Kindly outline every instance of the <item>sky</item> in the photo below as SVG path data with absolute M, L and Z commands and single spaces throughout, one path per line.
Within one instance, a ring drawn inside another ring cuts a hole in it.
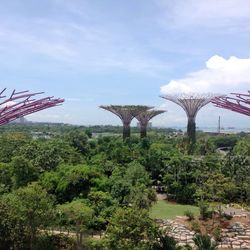
M 110 113 L 99 108 L 100 105 L 119 104 L 140 104 L 154 106 L 169 111 L 153 120 L 153 126 L 171 127 L 176 126 L 186 126 L 186 115 L 180 107 L 159 97 L 162 94 L 171 94 L 185 92 L 190 92 L 228 94 L 232 92 L 246 93 L 250 88 L 250 0 L 212 0 L 208 1 L 192 0 L 139 0 L 135 1 L 107 0 L 45 0 L 41 1 L 27 0 L 0 1 L 0 81 L 2 88 L 6 87 L 10 91 L 15 90 L 45 91 L 44 95 L 65 98 L 65 103 L 61 106 L 39 112 L 27 117 L 31 121 L 61 122 L 82 125 L 121 124 L 120 119 Z M 197 126 L 216 126 L 220 115 L 222 126 L 230 126 L 250 128 L 250 120 L 248 116 L 217 108 L 210 104 L 200 111 L 197 116 Z

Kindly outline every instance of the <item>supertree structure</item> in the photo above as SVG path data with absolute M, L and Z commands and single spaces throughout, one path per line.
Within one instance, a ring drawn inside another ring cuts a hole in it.
M 234 96 L 223 96 L 215 97 L 211 102 L 217 107 L 227 109 L 246 115 L 250 116 L 250 91 L 247 91 L 249 92 L 245 94 L 235 93 L 230 93 Z
M 100 106 L 100 108 L 107 110 L 118 116 L 121 120 L 123 124 L 123 139 L 130 137 L 130 125 L 133 118 L 137 116 L 141 113 L 152 108 L 152 107 L 140 105 L 111 105 L 107 106 Z
M 135 117 L 138 121 L 140 125 L 140 129 L 141 137 L 142 138 L 147 136 L 147 127 L 150 120 L 156 116 L 165 112 L 167 111 L 165 110 L 148 110 L 141 113 Z
M 0 93 L 0 125 L 3 125 L 8 123 L 14 120 L 39 111 L 45 109 L 53 107 L 59 105 L 64 102 L 64 100 L 59 98 L 49 97 L 45 97 L 36 99 L 35 97 L 40 94 L 43 94 L 43 92 L 35 93 L 31 93 L 28 91 L 22 91 L 18 92 L 14 89 L 8 98 L 7 96 L 3 94 L 7 91 L 5 87 Z
M 217 95 L 211 94 L 210 93 L 206 94 L 192 93 L 186 94 L 182 94 L 166 95 L 162 95 L 161 97 L 168 100 L 173 102 L 182 107 L 186 113 L 187 117 L 188 117 L 187 132 L 188 137 L 191 144 L 194 144 L 196 141 L 196 134 L 195 136 L 196 130 L 196 124 L 195 122 L 196 116 L 198 112 L 202 107 L 206 105 Z

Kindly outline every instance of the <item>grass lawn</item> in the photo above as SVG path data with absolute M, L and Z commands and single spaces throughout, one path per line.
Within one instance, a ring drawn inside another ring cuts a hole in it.
M 200 214 L 199 213 L 199 208 L 195 206 L 189 205 L 182 205 L 168 202 L 163 200 L 160 200 L 156 202 L 151 209 L 150 213 L 150 217 L 156 219 L 154 218 L 161 219 L 172 219 L 176 217 L 177 216 L 183 216 L 185 211 L 187 211 L 187 210 L 191 211 L 196 215 Z

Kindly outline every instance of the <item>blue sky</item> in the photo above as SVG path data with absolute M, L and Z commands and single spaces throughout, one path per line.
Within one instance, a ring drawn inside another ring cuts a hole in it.
M 182 90 L 185 85 L 193 91 L 229 93 L 233 91 L 246 92 L 250 87 L 250 2 L 246 0 L 212 0 L 208 1 L 190 0 L 146 0 L 129 1 L 113 0 L 45 0 L 41 1 L 27 0 L 12 0 L 0 2 L 0 78 L 2 87 L 19 90 L 44 91 L 49 95 L 65 98 L 66 102 L 62 106 L 30 115 L 28 119 L 36 121 L 49 121 L 88 125 L 93 124 L 120 124 L 119 119 L 97 107 L 102 104 L 144 104 L 167 108 L 169 112 L 156 118 L 153 123 L 158 126 L 186 126 L 185 113 L 177 106 L 157 97 L 162 93 Z M 249 117 L 209 106 L 198 114 L 197 126 L 216 126 L 218 116 L 222 115 L 222 123 L 227 126 L 250 127 Z

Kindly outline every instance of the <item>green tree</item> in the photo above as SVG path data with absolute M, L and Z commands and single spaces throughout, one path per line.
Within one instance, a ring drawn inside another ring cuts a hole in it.
M 57 200 L 60 204 L 68 201 L 72 201 L 75 197 L 86 197 L 89 191 L 91 186 L 96 184 L 98 178 L 102 178 L 102 174 L 95 168 L 87 165 L 78 165 L 74 166 L 70 165 L 61 165 L 55 170 L 50 172 L 46 172 L 41 176 L 40 181 L 41 185 L 50 193 L 56 195 Z
M 60 139 L 51 139 L 49 140 L 39 140 L 33 141 L 24 147 L 20 148 L 20 154 L 26 158 L 26 159 L 30 160 L 32 164 L 42 172 L 48 170 L 52 170 L 56 168 L 60 164 L 66 163 L 74 165 L 84 162 L 82 156 L 72 147 L 66 142 Z
M 89 150 L 88 140 L 88 135 L 90 139 L 92 134 L 87 132 L 87 133 L 80 129 L 75 129 L 73 130 L 72 130 L 68 133 L 65 136 L 66 141 L 79 152 L 85 155 L 87 155 L 88 154 L 90 149 Z
M 118 204 L 117 203 L 108 192 L 98 191 L 91 191 L 88 195 L 88 202 L 93 210 L 94 211 L 94 215 L 93 219 L 91 223 L 91 227 L 97 230 L 100 230 L 105 229 L 107 224 Z
M 53 199 L 37 184 L 32 184 L 26 187 L 21 188 L 9 194 L 4 195 L 2 202 L 6 204 L 7 209 L 7 217 L 10 221 L 7 223 L 12 226 L 6 228 L 10 233 L 10 240 L 16 241 L 14 240 L 11 235 L 14 230 L 14 235 L 17 235 L 16 230 L 22 228 L 23 232 L 28 240 L 29 242 L 29 249 L 33 250 L 39 228 L 40 229 L 50 224 L 53 219 L 54 213 Z
M 33 181 L 37 180 L 38 176 L 38 170 L 34 167 L 33 167 L 31 163 L 23 157 L 21 156 L 15 156 L 17 157 L 13 157 L 11 162 L 10 164 L 12 176 L 12 179 L 14 188 L 17 188 L 25 186 L 29 183 Z
M 77 244 L 77 249 L 81 250 L 83 246 L 83 234 L 85 231 L 87 227 L 87 225 L 90 221 L 93 215 L 93 210 L 85 204 L 83 200 L 79 199 L 77 200 L 71 201 L 73 202 L 63 204 L 58 206 L 58 210 L 63 218 L 66 219 L 68 225 L 71 225 L 76 232 Z
M 10 162 L 13 156 L 14 156 L 18 154 L 21 147 L 25 145 L 31 141 L 31 136 L 25 133 L 15 132 L 5 132 L 7 133 L 3 133 L 0 137 L 0 162 Z
M 135 249 L 133 250 L 151 249 L 155 243 L 158 229 L 155 223 L 149 218 L 148 211 L 144 210 L 128 208 L 119 208 L 111 219 L 108 226 L 105 237 L 105 245 L 107 249 L 118 250 L 128 250 Z
M 241 139 L 243 140 L 238 141 L 233 150 L 234 153 L 242 156 L 250 156 L 250 137 L 246 137 L 246 138 Z
M 11 172 L 10 164 L 4 163 L 0 163 L 0 194 L 3 193 L 10 191 L 11 187 L 12 187 Z
M 151 187 L 151 181 L 149 175 L 145 169 L 142 165 L 136 162 L 132 162 L 127 165 L 127 169 L 123 168 L 118 168 L 113 171 L 113 174 L 110 179 L 111 186 L 111 195 L 118 200 L 120 204 L 125 205 L 131 205 L 135 206 L 139 208 L 149 208 L 155 199 L 155 194 Z

